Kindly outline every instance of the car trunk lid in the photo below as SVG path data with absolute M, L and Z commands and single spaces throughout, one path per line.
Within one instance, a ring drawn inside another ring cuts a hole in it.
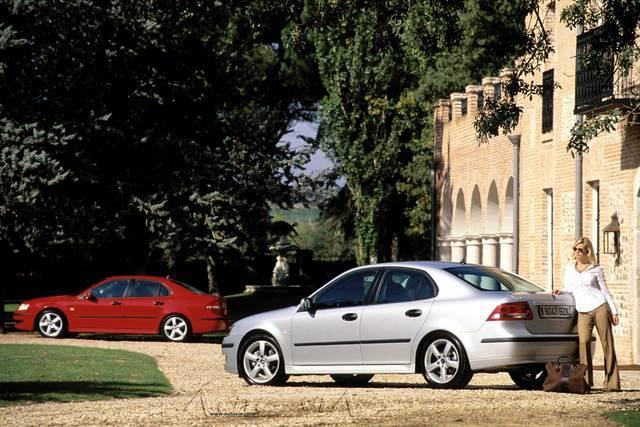
M 533 334 L 564 334 L 577 332 L 577 314 L 575 310 L 575 304 L 572 296 L 567 294 L 554 295 L 547 292 L 533 293 L 515 292 L 511 295 L 519 302 L 527 302 L 533 313 L 533 319 L 524 322 L 526 329 Z

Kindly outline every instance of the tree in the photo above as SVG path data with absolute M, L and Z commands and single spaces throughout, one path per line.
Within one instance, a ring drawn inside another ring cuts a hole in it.
M 294 120 L 308 115 L 315 89 L 313 66 L 291 48 L 302 4 L 295 1 L 188 2 L 74 1 L 59 3 L 6 0 L 0 3 L 2 39 L 0 62 L 0 106 L 3 154 L 0 208 L 1 235 L 16 250 L 42 254 L 53 242 L 71 251 L 95 253 L 95 246 L 118 248 L 136 258 L 140 269 L 157 249 L 169 265 L 189 259 L 206 259 L 209 267 L 209 288 L 215 289 L 214 267 L 231 254 L 259 253 L 264 250 L 270 202 L 285 206 L 297 200 L 295 172 L 307 157 L 278 142 Z
M 640 0 L 577 0 L 561 11 L 561 21 L 571 29 L 581 27 L 584 32 L 592 30 L 597 31 L 597 37 L 593 38 L 590 49 L 582 60 L 583 66 L 593 70 L 603 78 L 610 78 L 612 70 L 617 80 L 628 76 L 633 66 L 640 58 L 640 47 L 637 42 L 637 33 L 640 28 Z M 553 47 L 543 25 L 539 1 L 530 1 L 526 8 L 531 21 L 528 27 L 521 57 L 514 65 L 515 73 L 503 91 L 506 96 L 499 100 L 488 103 L 478 116 L 475 126 L 479 138 L 485 140 L 500 133 L 509 134 L 517 125 L 522 108 L 517 105 L 517 96 L 526 96 L 530 97 L 542 94 L 542 87 L 526 81 L 526 77 L 534 73 L 553 51 Z M 627 105 L 612 110 L 606 113 L 591 116 L 573 126 L 567 149 L 573 153 L 588 151 L 590 141 L 603 132 L 610 132 L 619 123 L 631 115 L 640 111 L 640 94 L 636 88 L 630 91 Z
M 361 263 L 401 258 L 430 257 L 431 181 L 431 102 L 466 83 L 470 83 L 517 53 L 511 41 L 523 39 L 525 1 L 460 0 L 451 2 L 408 1 L 338 2 L 327 0 L 309 0 L 307 4 L 307 25 L 316 50 L 320 74 L 328 95 L 321 101 L 319 141 L 338 165 L 338 172 L 346 178 L 347 195 L 353 208 L 357 259 Z

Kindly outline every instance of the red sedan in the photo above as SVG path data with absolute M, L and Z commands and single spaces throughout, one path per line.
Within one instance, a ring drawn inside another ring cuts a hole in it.
M 107 278 L 76 295 L 44 297 L 25 301 L 20 305 L 14 314 L 17 329 L 28 331 L 38 330 L 41 335 L 51 338 L 61 338 L 67 333 L 160 334 L 170 341 L 180 342 L 188 339 L 193 335 L 227 330 L 229 325 L 226 302 L 224 298 L 218 295 L 210 295 L 188 285 L 172 279 L 150 276 L 115 276 Z

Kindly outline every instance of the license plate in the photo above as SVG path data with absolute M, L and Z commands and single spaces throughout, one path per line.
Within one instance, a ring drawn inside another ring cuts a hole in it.
M 564 305 L 543 305 L 538 307 L 539 313 L 540 318 L 571 318 L 573 315 L 573 307 Z

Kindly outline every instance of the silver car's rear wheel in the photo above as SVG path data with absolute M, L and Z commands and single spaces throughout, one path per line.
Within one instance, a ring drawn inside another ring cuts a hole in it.
M 547 372 L 544 365 L 540 365 L 538 366 L 527 366 L 515 369 L 509 372 L 509 375 L 516 385 L 523 389 L 530 390 L 542 390 L 544 382 L 547 376 Z
M 288 378 L 284 372 L 284 360 L 277 344 L 273 338 L 267 335 L 257 335 L 252 337 L 242 346 L 240 354 L 241 360 L 241 366 L 240 373 L 247 383 L 258 385 L 282 385 Z
M 167 340 L 175 342 L 184 342 L 189 338 L 191 333 L 189 323 L 181 316 L 176 315 L 172 315 L 167 317 L 163 323 L 161 329 L 162 334 Z
M 471 379 L 472 375 L 466 355 L 462 346 L 457 339 L 452 336 L 443 335 L 436 337 L 428 342 L 425 347 L 423 361 L 423 374 L 429 385 L 435 388 L 462 388 L 466 386 Z
M 64 336 L 66 332 L 66 321 L 63 315 L 56 311 L 50 310 L 45 310 L 39 317 L 37 321 L 37 327 L 40 334 L 45 337 L 52 338 L 60 338 Z

